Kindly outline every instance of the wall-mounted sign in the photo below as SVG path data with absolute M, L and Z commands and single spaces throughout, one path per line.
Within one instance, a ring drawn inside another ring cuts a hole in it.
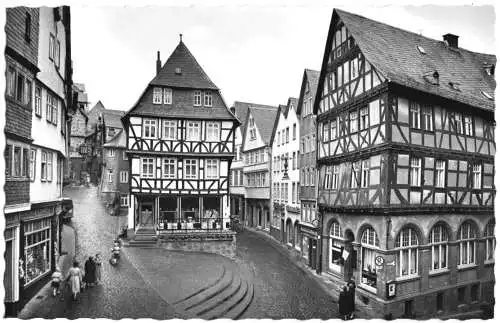
M 375 259 L 375 264 L 378 266 L 382 266 L 384 263 L 384 258 L 381 256 L 376 256 Z
M 394 298 L 396 295 L 396 284 L 394 282 L 390 282 L 386 284 L 386 294 L 387 298 Z

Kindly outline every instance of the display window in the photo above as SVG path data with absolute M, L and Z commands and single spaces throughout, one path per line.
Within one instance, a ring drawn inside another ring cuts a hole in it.
M 344 260 L 342 256 L 344 248 L 344 239 L 341 228 L 338 222 L 333 222 L 333 223 L 330 229 L 330 257 L 329 268 L 333 271 L 339 273 L 341 272 L 344 262 Z
M 24 224 L 24 247 L 25 267 L 26 278 L 25 283 L 29 284 L 38 278 L 50 271 L 51 265 L 50 249 L 51 245 L 51 222 L 50 218 L 41 220 L 33 221 Z
M 369 227 L 364 230 L 362 235 L 361 244 L 361 254 L 362 268 L 361 283 L 373 290 L 376 291 L 377 283 L 377 277 L 376 266 L 375 262 L 376 252 L 379 248 L 379 241 L 376 233 L 373 228 Z

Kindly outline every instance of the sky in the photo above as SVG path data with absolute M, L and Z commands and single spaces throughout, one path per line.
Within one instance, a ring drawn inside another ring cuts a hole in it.
M 320 69 L 332 12 L 335 7 L 439 40 L 447 33 L 459 34 L 459 46 L 476 52 L 495 53 L 495 14 L 493 5 L 440 6 L 434 5 L 403 6 L 386 4 L 382 6 L 351 5 L 346 2 L 319 1 L 312 4 L 298 1 L 268 4 L 210 4 L 178 5 L 122 6 L 72 5 L 72 54 L 74 70 L 73 82 L 85 84 L 92 105 L 100 100 L 107 109 L 127 110 L 132 107 L 155 74 L 157 50 L 161 52 L 162 65 L 179 43 L 179 34 L 183 33 L 183 41 L 211 79 L 221 90 L 223 96 L 229 106 L 235 101 L 241 101 L 272 105 L 286 104 L 288 97 L 299 97 L 304 68 Z

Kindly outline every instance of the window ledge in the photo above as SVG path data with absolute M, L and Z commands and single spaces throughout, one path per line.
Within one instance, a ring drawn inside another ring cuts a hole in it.
M 478 267 L 478 265 L 476 264 L 469 264 L 465 265 L 458 265 L 457 268 L 458 271 L 473 269 Z
M 365 290 L 371 293 L 376 295 L 377 293 L 377 289 L 368 285 L 367 285 L 363 283 L 359 283 L 359 285 L 358 286 L 364 290 Z
M 447 274 L 451 271 L 447 268 L 441 268 L 443 269 L 438 269 L 430 271 L 429 272 L 429 276 L 437 276 L 445 274 Z
M 401 276 L 396 278 L 396 282 L 405 282 L 417 280 L 421 279 L 421 276 L 417 275 L 414 274 L 414 275 Z
M 485 260 L 484 263 L 485 266 L 493 266 L 495 264 L 495 260 L 494 259 L 492 260 Z

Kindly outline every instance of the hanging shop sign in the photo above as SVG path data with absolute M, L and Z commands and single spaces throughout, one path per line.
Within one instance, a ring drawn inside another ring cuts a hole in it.
M 396 286 L 395 282 L 388 282 L 386 285 L 386 297 L 389 299 L 394 298 L 396 295 Z

